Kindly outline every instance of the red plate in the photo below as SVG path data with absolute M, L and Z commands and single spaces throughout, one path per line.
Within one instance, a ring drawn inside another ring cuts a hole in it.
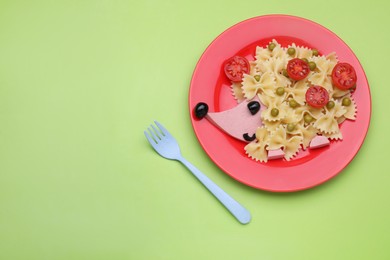
M 307 189 L 320 184 L 335 176 L 349 164 L 360 148 L 365 138 L 369 125 L 371 113 L 371 100 L 369 86 L 363 69 L 353 52 L 339 37 L 329 30 L 318 24 L 302 18 L 284 15 L 269 15 L 252 18 L 239 23 L 228 29 L 220 35 L 210 44 L 201 57 L 194 71 L 189 92 L 189 106 L 192 125 L 200 144 L 216 165 L 233 178 L 251 187 L 276 192 L 289 192 Z M 255 49 L 257 45 L 265 47 L 271 39 L 275 39 L 285 47 L 292 42 L 319 50 L 320 54 L 327 54 L 335 51 L 340 61 L 349 63 L 355 68 L 357 75 L 357 90 L 352 94 L 358 106 L 357 121 L 346 121 L 340 126 L 344 140 L 331 142 L 330 146 L 314 150 L 301 151 L 292 161 L 278 160 L 261 163 L 250 159 L 245 153 L 244 149 L 245 143 L 238 141 L 224 133 L 205 119 L 197 120 L 193 114 L 193 109 L 198 102 L 206 102 L 209 106 L 209 112 L 224 111 L 237 105 L 230 91 L 230 83 L 224 74 L 222 65 L 225 60 L 235 55 L 245 56 L 250 60 L 254 60 Z

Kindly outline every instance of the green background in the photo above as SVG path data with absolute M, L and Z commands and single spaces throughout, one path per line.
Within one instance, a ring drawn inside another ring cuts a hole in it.
M 268 259 L 390 259 L 389 158 L 389 76 L 388 67 L 390 48 L 388 1 L 221 1 L 151 1 L 17 1 L 0 1 L 0 259 Z M 277 13 L 296 15 L 316 21 L 336 33 L 352 48 L 364 67 L 371 87 L 373 112 L 369 132 L 363 147 L 350 165 L 337 177 L 315 189 L 289 194 L 275 194 L 250 188 L 233 180 L 216 167 L 201 148 L 192 130 L 187 103 L 190 79 L 197 61 L 208 44 L 225 29 L 245 19 L 260 15 Z M 142 132 L 155 118 L 163 123 L 179 141 L 184 156 L 251 211 L 253 219 L 249 225 L 241 225 L 205 190 L 181 164 L 160 157 L 151 149 Z

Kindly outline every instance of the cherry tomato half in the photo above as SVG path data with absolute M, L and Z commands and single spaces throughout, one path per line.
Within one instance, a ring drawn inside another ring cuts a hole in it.
M 342 90 L 347 90 L 355 86 L 357 79 L 356 73 L 354 68 L 348 63 L 339 63 L 333 68 L 332 75 L 332 81 L 334 85 L 338 88 Z
M 239 82 L 243 79 L 243 74 L 248 74 L 250 70 L 250 65 L 247 59 L 243 57 L 239 56 L 234 56 L 225 61 L 224 66 L 224 71 L 226 75 L 231 81 L 235 82 Z
M 298 58 L 294 58 L 289 61 L 287 65 L 287 73 L 290 78 L 294 80 L 299 80 L 303 79 L 307 77 L 310 71 L 310 69 L 308 63 Z
M 306 101 L 309 105 L 315 108 L 321 108 L 325 106 L 328 103 L 329 99 L 329 95 L 327 91 L 324 87 L 320 86 L 314 85 L 310 87 L 309 87 L 305 95 Z

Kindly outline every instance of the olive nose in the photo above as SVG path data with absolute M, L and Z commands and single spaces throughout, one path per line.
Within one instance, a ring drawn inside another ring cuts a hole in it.
M 208 111 L 208 106 L 207 104 L 203 102 L 200 102 L 195 106 L 194 111 L 195 116 L 199 119 L 201 119 L 207 115 Z

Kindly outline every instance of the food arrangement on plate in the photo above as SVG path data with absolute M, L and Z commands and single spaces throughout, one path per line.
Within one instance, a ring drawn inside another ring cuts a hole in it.
M 231 26 L 214 39 L 205 50 L 197 63 L 191 80 L 189 94 L 189 109 L 192 126 L 200 145 L 214 163 L 229 176 L 246 185 L 259 189 L 275 192 L 291 192 L 311 188 L 326 182 L 340 173 L 354 158 L 363 144 L 369 127 L 371 114 L 371 98 L 369 85 L 363 67 L 350 47 L 339 37 L 330 30 L 315 22 L 299 17 L 287 15 L 265 15 L 248 19 Z
M 274 39 L 265 46 L 256 46 L 254 61 L 248 61 L 245 57 L 235 56 L 228 59 L 222 64 L 226 77 L 232 82 L 230 86 L 232 95 L 237 102 L 237 106 L 231 109 L 219 112 L 210 112 L 206 103 L 200 102 L 193 108 L 195 116 L 199 119 L 205 118 L 230 136 L 247 143 L 244 149 L 246 154 L 251 158 L 257 161 L 264 162 L 277 159 L 292 160 L 300 151 L 308 149 L 316 149 L 326 146 L 331 145 L 330 141 L 335 140 L 342 141 L 343 135 L 339 125 L 345 120 L 355 121 L 357 112 L 357 106 L 352 95 L 356 89 L 357 76 L 354 68 L 351 64 L 338 60 L 337 53 L 320 54 L 318 50 L 309 48 L 292 43 L 287 46 L 283 46 Z

